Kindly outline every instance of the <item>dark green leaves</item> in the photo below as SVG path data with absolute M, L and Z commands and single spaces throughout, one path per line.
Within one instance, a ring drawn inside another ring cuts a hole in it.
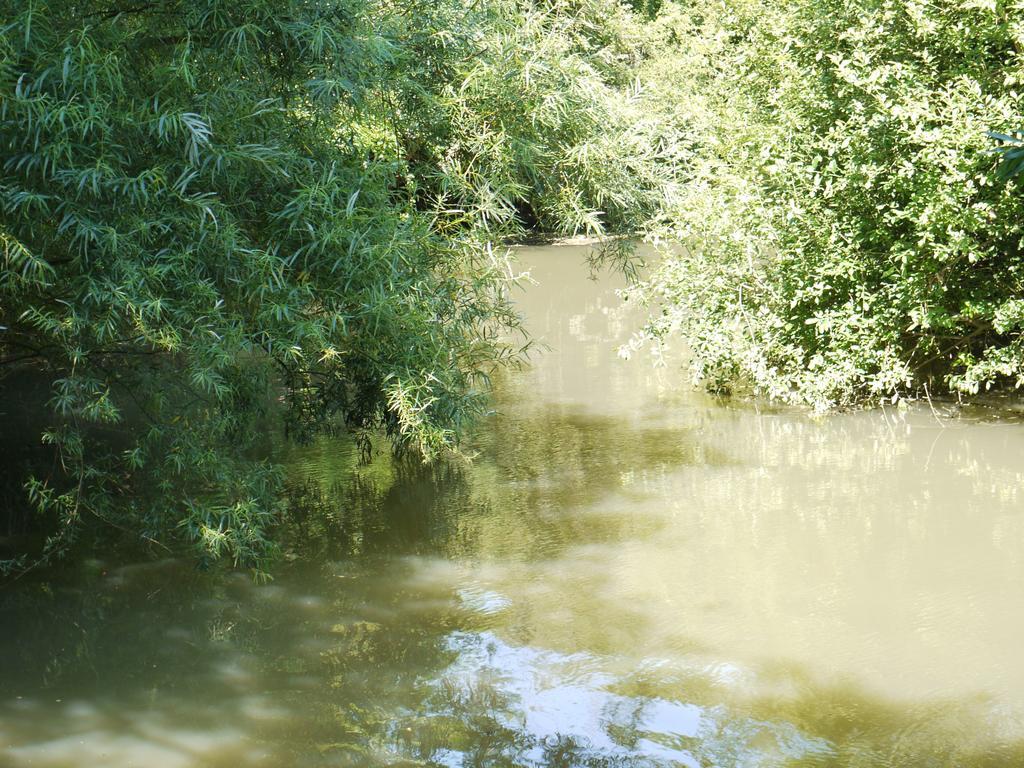
M 507 304 L 508 269 L 466 221 L 456 227 L 409 194 L 400 147 L 379 140 L 418 141 L 419 117 L 394 111 L 398 91 L 429 94 L 436 84 L 397 70 L 407 24 L 390 5 L 351 0 L 234 2 L 173 0 L 123 7 L 107 2 L 77 4 L 0 0 L 0 266 L 0 352 L 5 386 L 42 371 L 51 383 L 46 431 L 51 460 L 24 479 L 42 526 L 67 533 L 89 518 L 146 537 L 183 537 L 207 556 L 258 564 L 273 548 L 268 533 L 278 511 L 276 469 L 252 458 L 267 449 L 267 423 L 299 437 L 338 427 L 385 431 L 396 444 L 430 454 L 452 449 L 466 420 L 482 407 L 487 372 L 515 356 L 503 331 L 517 323 Z M 463 7 L 455 1 L 444 8 L 456 16 Z
M 988 130 L 987 136 L 1000 144 L 991 151 L 999 156 L 1000 160 L 998 171 L 1001 178 L 1006 179 L 1016 176 L 1024 172 L 1024 132 L 1019 131 L 1011 135 Z

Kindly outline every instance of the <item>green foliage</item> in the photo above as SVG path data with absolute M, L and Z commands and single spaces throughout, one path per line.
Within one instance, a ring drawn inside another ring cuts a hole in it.
M 643 21 L 619 0 L 491 0 L 453 14 L 443 3 L 418 10 L 405 36 L 417 40 L 414 56 L 400 68 L 406 79 L 394 96 L 401 158 L 408 162 L 408 175 L 421 201 L 485 228 L 490 234 L 515 237 L 530 229 L 547 233 L 600 235 L 641 230 L 658 208 L 665 186 L 673 180 L 676 168 L 644 89 L 634 76 L 641 61 L 649 55 Z M 441 53 L 437 42 L 422 35 L 423 19 L 446 30 Z
M 914 395 L 924 387 L 971 393 L 999 383 L 1024 383 L 1024 354 L 1019 297 L 1024 293 L 1024 199 L 1016 179 L 1004 180 L 986 131 L 1009 132 L 1020 123 L 1024 77 L 1024 6 L 1014 0 L 932 5 L 911 0 L 799 0 L 793 4 L 760 0 L 700 0 L 662 14 L 657 23 L 660 39 L 680 52 L 658 63 L 661 82 L 672 82 L 678 106 L 688 114 L 694 137 L 687 181 L 667 198 L 658 235 L 676 244 L 644 289 L 663 309 L 649 330 L 663 340 L 679 332 L 691 349 L 694 377 L 720 389 L 748 388 L 781 400 L 825 408 Z
M 517 356 L 506 332 L 518 323 L 507 302 L 508 266 L 470 227 L 447 228 L 400 183 L 404 166 L 386 137 L 393 116 L 381 111 L 408 82 L 394 75 L 405 44 L 392 7 L 351 0 L 235 3 L 163 1 L 141 5 L 44 3 L 10 0 L 2 5 L 0 39 L 0 234 L 3 268 L 0 278 L 0 359 L 4 373 L 42 370 L 52 383 L 51 410 L 41 436 L 52 448 L 53 463 L 26 481 L 31 501 L 53 530 L 47 553 L 67 546 L 85 515 L 158 539 L 175 526 L 206 555 L 256 563 L 273 548 L 267 532 L 277 512 L 278 471 L 254 456 L 278 399 L 287 403 L 289 431 L 300 436 L 340 423 L 355 430 L 384 429 L 395 442 L 429 456 L 454 446 L 464 422 L 482 406 L 487 372 Z
M 667 149 L 653 132 L 658 124 L 645 113 L 646 98 L 634 74 L 644 54 L 640 26 L 631 12 L 614 0 L 559 1 L 532 7 L 516 3 L 500 4 L 480 49 L 458 86 L 447 91 L 444 102 L 451 115 L 452 133 L 443 165 L 447 190 L 457 205 L 472 207 L 485 222 L 501 225 L 511 221 L 562 234 L 624 232 L 643 226 L 656 210 L 675 169 L 667 160 Z
M 484 407 L 490 372 L 519 359 L 525 344 L 507 294 L 515 279 L 498 243 L 534 231 L 605 236 L 643 232 L 666 247 L 666 258 L 640 287 L 661 308 L 646 337 L 686 339 L 695 377 L 717 389 L 745 389 L 821 409 L 944 389 L 972 393 L 996 384 L 1024 384 L 1024 207 L 1021 140 L 1024 28 L 1021 0 L 931 5 L 911 0 L 695 0 L 686 4 L 613 0 L 254 0 L 161 0 L 140 5 L 0 0 L 0 368 L 5 392 L 44 379 L 50 406 L 37 431 L 51 459 L 20 481 L 51 534 L 44 555 L 61 551 L 90 517 L 153 542 L 184 537 L 206 557 L 258 564 L 273 549 L 282 478 L 267 454 L 267 432 L 283 419 L 287 433 L 301 441 L 323 431 L 384 432 L 398 448 L 430 457 L 455 448 L 467 423 Z M 611 238 L 604 260 L 636 270 L 628 240 Z
M 1024 172 L 1024 133 L 1015 130 L 1012 135 L 991 131 L 987 133 L 989 137 L 999 142 L 999 146 L 992 151 L 999 155 L 1001 162 L 999 168 L 1000 174 L 1005 178 L 1009 178 Z
M 455 448 L 468 421 L 485 406 L 489 373 L 520 358 L 525 344 L 507 294 L 515 279 L 498 243 L 532 228 L 567 234 L 631 231 L 649 220 L 675 171 L 668 144 L 658 141 L 633 70 L 648 53 L 640 17 L 616 0 L 408 0 L 259 0 L 252 2 L 162 0 L 141 4 L 0 0 L 0 259 L 0 372 L 5 392 L 47 381 L 49 409 L 38 426 L 51 458 L 23 481 L 32 505 L 50 532 L 43 559 L 71 544 L 85 519 L 97 519 L 157 545 L 180 537 L 194 543 L 203 557 L 258 564 L 272 551 L 282 478 L 267 455 L 267 433 L 284 416 L 286 434 L 303 441 L 323 431 L 348 430 L 365 446 L 369 433 L 382 430 L 397 447 L 428 458 Z

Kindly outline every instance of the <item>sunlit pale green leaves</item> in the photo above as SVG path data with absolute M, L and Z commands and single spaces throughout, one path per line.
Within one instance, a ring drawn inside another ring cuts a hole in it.
M 1017 384 L 1024 368 L 1015 300 L 1024 293 L 1024 201 L 1016 171 L 1024 66 L 1020 3 L 931 4 L 897 0 L 878 2 L 732 0 L 675 6 L 658 20 L 664 39 L 678 42 L 678 52 L 660 65 L 664 87 L 695 126 L 691 175 L 667 203 L 660 236 L 676 246 L 647 285 L 647 294 L 664 309 L 648 330 L 663 339 L 680 332 L 690 348 L 694 377 L 716 388 L 747 390 L 820 409 L 913 396 L 925 387 L 973 392 L 998 384 Z M 1001 142 L 994 157 L 991 135 Z

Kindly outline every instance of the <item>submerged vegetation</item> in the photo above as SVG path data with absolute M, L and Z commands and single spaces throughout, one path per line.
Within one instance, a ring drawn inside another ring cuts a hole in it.
M 665 257 L 637 288 L 657 309 L 644 337 L 686 342 L 695 378 L 719 390 L 744 390 L 822 409 L 945 390 L 964 393 L 1024 380 L 1024 212 L 1018 129 L 1024 117 L 1024 6 L 1015 0 L 931 5 L 910 0 L 694 0 L 688 3 L 605 0 L 256 0 L 160 0 L 142 4 L 0 0 L 0 373 L 5 393 L 31 387 L 47 405 L 24 440 L 45 445 L 43 460 L 7 466 L 48 535 L 43 558 L 70 546 L 85 519 L 99 520 L 150 542 L 190 541 L 202 556 L 259 564 L 271 553 L 280 500 L 280 472 L 261 457 L 275 424 L 300 441 L 323 431 L 384 432 L 398 448 L 431 457 L 455 448 L 468 421 L 482 410 L 493 369 L 518 362 L 528 346 L 509 297 L 517 279 L 501 244 L 529 233 L 641 234 L 665 246 Z M 22 415 L 7 397 L 6 425 Z

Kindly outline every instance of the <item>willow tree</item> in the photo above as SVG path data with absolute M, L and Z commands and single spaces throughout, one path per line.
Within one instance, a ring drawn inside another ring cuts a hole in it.
M 430 455 L 454 444 L 464 420 L 479 407 L 487 372 L 516 354 L 504 340 L 515 319 L 506 302 L 507 268 L 468 226 L 441 226 L 404 175 L 392 90 L 403 40 L 389 35 L 378 11 L 359 0 L 156 0 L 152 2 L 0 0 L 0 326 L 0 388 L 29 373 L 47 382 L 48 414 L 37 435 L 53 454 L 45 468 L 22 478 L 32 505 L 51 525 L 46 553 L 65 547 L 88 516 L 158 540 L 173 529 L 209 554 L 256 562 L 272 548 L 267 533 L 275 514 L 277 471 L 252 451 L 279 405 L 290 433 L 301 435 L 340 424 L 353 430 L 384 429 L 397 443 Z

